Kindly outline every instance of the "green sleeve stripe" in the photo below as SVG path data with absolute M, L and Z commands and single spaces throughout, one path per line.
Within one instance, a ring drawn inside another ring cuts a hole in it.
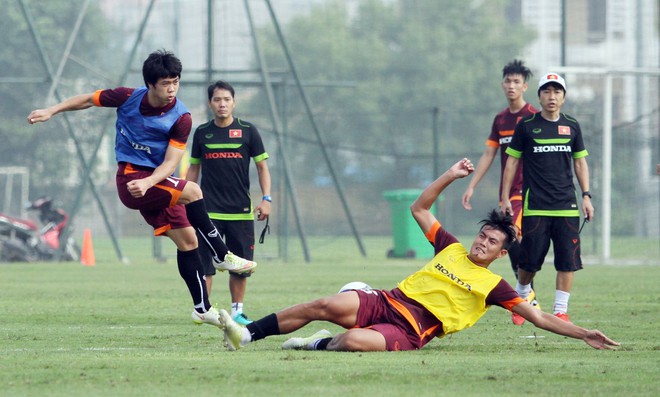
M 554 138 L 552 139 L 534 139 L 535 142 L 539 144 L 565 144 L 570 142 L 570 138 Z
M 191 157 L 190 160 L 190 164 L 195 165 L 201 164 L 201 159 L 197 158 L 195 158 Z
M 588 156 L 588 153 L 586 149 L 585 150 L 573 153 L 573 155 L 572 155 L 574 159 L 581 158 Z
M 515 150 L 510 147 L 508 147 L 505 152 L 508 155 L 515 158 L 520 159 L 522 156 L 522 152 L 520 151 Z
M 239 118 L 237 118 L 237 121 L 240 126 L 249 128 L 252 126 L 246 122 L 245 122 Z
M 256 162 L 260 162 L 269 158 L 269 155 L 265 152 L 262 154 L 254 157 L 254 161 Z
M 243 145 L 241 144 L 205 144 L 206 147 L 210 149 L 235 149 L 239 148 Z

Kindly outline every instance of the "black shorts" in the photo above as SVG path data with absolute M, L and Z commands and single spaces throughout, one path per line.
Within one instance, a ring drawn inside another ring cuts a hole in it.
M 236 255 L 249 260 L 253 260 L 255 240 L 254 233 L 254 221 L 248 220 L 228 221 L 211 219 L 212 222 L 225 242 L 229 250 Z M 216 275 L 216 270 L 213 264 L 211 253 L 208 247 L 205 243 L 199 243 L 199 253 L 204 269 L 205 275 L 209 276 Z M 229 272 L 244 277 L 250 277 L 251 273 L 244 273 L 240 274 Z
M 557 271 L 571 272 L 583 269 L 580 254 L 579 217 L 523 216 L 522 224 L 523 236 L 521 244 L 521 255 L 519 267 L 528 272 L 536 272 L 541 269 L 552 240 L 554 251 L 554 264 Z

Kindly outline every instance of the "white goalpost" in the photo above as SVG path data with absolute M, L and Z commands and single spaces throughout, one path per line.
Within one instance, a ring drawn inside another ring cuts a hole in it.
M 12 166 L 10 167 L 0 167 L 0 184 L 3 188 L 2 201 L 2 205 L 0 211 L 8 215 L 17 216 L 23 218 L 27 217 L 25 205 L 29 199 L 29 169 L 26 167 Z

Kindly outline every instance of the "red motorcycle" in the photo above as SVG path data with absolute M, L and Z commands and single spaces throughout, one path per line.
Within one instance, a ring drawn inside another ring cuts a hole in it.
M 43 225 L 40 229 L 37 224 L 31 220 L 14 217 L 0 213 L 0 262 L 25 262 L 54 260 L 59 259 L 65 261 L 78 261 L 80 257 L 80 249 L 72 237 L 66 239 L 64 249 L 60 252 L 60 235 L 69 222 L 69 216 L 62 208 L 54 208 L 51 197 L 41 197 L 28 205 L 27 210 L 38 211 L 38 217 Z

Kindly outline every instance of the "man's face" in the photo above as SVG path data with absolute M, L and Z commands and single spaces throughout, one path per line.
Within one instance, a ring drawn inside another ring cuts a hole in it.
M 500 257 L 504 256 L 508 252 L 503 247 L 506 237 L 505 233 L 489 226 L 484 226 L 479 232 L 470 249 L 469 259 L 479 265 L 483 265 L 488 266 L 491 262 Z
M 542 88 L 539 92 L 539 98 L 540 104 L 543 110 L 550 113 L 559 112 L 565 100 L 565 94 L 564 90 L 557 86 L 553 84 L 548 84 Z
M 212 97 L 209 103 L 209 107 L 213 112 L 216 118 L 221 119 L 225 119 L 231 117 L 235 106 L 234 98 L 232 97 L 231 92 L 225 89 L 216 88 L 213 93 Z
M 506 97 L 508 101 L 515 101 L 519 99 L 527 89 L 528 87 L 523 75 L 519 74 L 507 74 L 504 78 L 501 84 Z
M 149 88 L 152 93 L 153 97 L 158 103 L 158 105 L 163 106 L 173 102 L 176 97 L 179 87 L 179 77 L 169 77 L 167 78 L 159 78 L 155 85 L 149 85 Z

